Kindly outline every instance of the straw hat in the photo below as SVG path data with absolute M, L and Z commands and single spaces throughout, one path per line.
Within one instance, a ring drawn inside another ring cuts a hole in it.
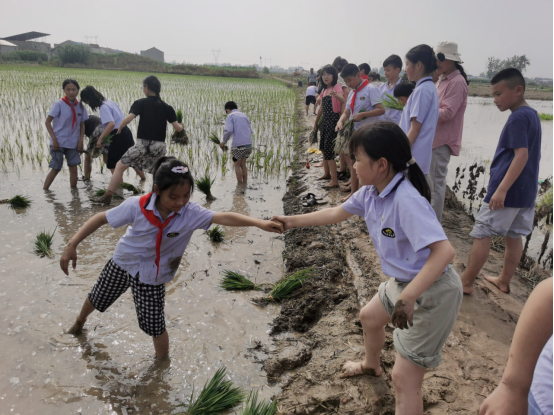
M 437 44 L 434 49 L 435 54 L 442 53 L 444 54 L 446 59 L 454 61 L 459 63 L 463 63 L 460 56 L 458 52 L 458 47 L 457 43 L 448 41 L 442 41 Z

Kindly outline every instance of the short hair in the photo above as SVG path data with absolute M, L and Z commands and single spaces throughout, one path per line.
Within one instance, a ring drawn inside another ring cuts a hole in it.
M 334 86 L 337 84 L 338 80 L 338 74 L 337 70 L 334 66 L 330 65 L 323 66 L 321 74 L 326 73 L 329 75 L 332 75 L 333 79 L 332 82 L 332 86 Z
M 505 81 L 506 85 L 511 89 L 513 89 L 520 85 L 523 87 L 523 91 L 525 91 L 525 80 L 523 76 L 519 70 L 515 68 L 506 68 L 497 73 L 491 80 L 491 85 L 495 85 L 501 81 Z
M 360 71 L 364 70 L 365 75 L 370 74 L 368 73 L 372 70 L 371 69 L 368 63 L 363 63 L 358 66 L 358 67 Z
M 374 82 L 375 81 L 380 81 L 380 74 L 376 72 L 373 71 L 368 74 L 368 78 L 372 78 Z
M 409 98 L 415 88 L 415 83 L 408 81 L 400 81 L 402 82 L 398 83 L 394 89 L 393 94 L 395 98 L 404 97 Z
M 238 108 L 237 104 L 233 101 L 228 101 L 225 105 L 224 109 L 227 110 L 227 109 L 232 110 L 238 109 Z
M 386 58 L 384 62 L 383 63 L 383 67 L 391 66 L 396 69 L 397 68 L 402 69 L 402 59 L 397 55 L 393 54 Z
M 349 62 L 345 59 L 339 56 L 333 61 L 332 66 L 336 68 L 337 72 L 342 71 L 342 70 L 348 63 Z
M 345 78 L 351 76 L 355 76 L 360 72 L 359 67 L 354 64 L 350 63 L 346 65 L 345 65 L 340 74 L 342 78 Z

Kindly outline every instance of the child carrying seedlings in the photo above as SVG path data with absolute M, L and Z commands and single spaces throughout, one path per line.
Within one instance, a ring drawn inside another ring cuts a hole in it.
M 239 111 L 237 104 L 233 101 L 228 101 L 224 106 L 227 117 L 225 123 L 225 130 L 223 139 L 219 145 L 223 150 L 226 144 L 232 136 L 233 142 L 231 150 L 236 176 L 238 183 L 247 183 L 247 172 L 246 161 L 252 152 L 252 131 L 249 119 L 247 115 Z
M 382 99 L 386 98 L 386 94 L 394 96 L 394 91 L 396 87 L 401 81 L 399 75 L 402 69 L 402 59 L 397 55 L 391 55 L 383 61 L 383 65 L 386 81 L 379 89 Z M 381 118 L 382 121 L 390 121 L 399 124 L 402 112 L 398 110 L 387 108 L 385 113 Z
M 148 76 L 143 81 L 143 92 L 146 97 L 138 100 L 132 104 L 129 115 L 120 122 L 116 135 L 116 139 L 128 130 L 127 125 L 138 116 L 140 117 L 137 133 L 137 141 L 135 145 L 127 149 L 115 166 L 111 180 L 106 192 L 103 196 L 96 198 L 95 201 L 109 205 L 113 195 L 123 181 L 123 174 L 130 166 L 138 171 L 151 173 L 156 160 L 166 154 L 166 130 L 168 122 L 173 125 L 176 132 L 184 130 L 184 124 L 177 123 L 177 118 L 174 108 L 160 99 L 161 84 L 158 78 L 154 76 Z M 144 181 L 144 172 L 141 177 Z
M 119 240 L 112 258 L 107 263 L 84 303 L 82 309 L 69 333 L 76 334 L 80 333 L 89 315 L 95 310 L 103 312 L 110 306 L 131 286 L 139 325 L 145 333 L 153 337 L 156 357 L 166 357 L 169 349 L 169 339 L 165 324 L 164 313 L 165 284 L 174 278 L 187 245 L 195 229 L 207 229 L 213 223 L 228 226 L 255 226 L 269 232 L 283 233 L 282 224 L 266 220 L 256 219 L 233 212 L 214 212 L 189 201 L 194 188 L 194 181 L 187 165 L 173 157 L 160 157 L 154 167 L 153 191 L 143 196 L 131 197 L 118 207 L 96 214 L 86 222 L 70 240 L 60 260 L 61 269 L 67 274 L 70 261 L 76 269 L 77 253 L 76 249 L 79 243 L 103 225 L 108 223 L 115 228 L 130 224 L 124 236 Z
M 353 123 L 353 129 L 356 130 L 363 126 L 378 121 L 385 112 L 383 104 L 379 103 L 381 96 L 378 89 L 370 86 L 370 81 L 361 79 L 361 73 L 358 67 L 354 64 L 347 64 L 342 70 L 341 75 L 348 87 L 351 88 L 346 105 L 346 108 L 336 125 L 336 131 L 342 130 L 346 121 L 351 119 Z M 343 190 L 350 193 L 340 201 L 344 202 L 349 199 L 358 189 L 358 178 L 353 172 L 353 162 L 351 157 L 346 157 L 346 161 L 351 172 L 350 183 Z
M 401 115 L 400 126 L 407 136 L 412 147 L 412 153 L 424 174 L 428 175 L 430 168 L 433 141 L 439 115 L 439 101 L 437 92 L 431 76 L 437 68 L 437 58 L 433 50 L 430 46 L 423 44 L 410 49 L 406 56 L 406 71 L 409 81 L 416 82 L 416 86 Z
M 89 139 L 87 149 L 83 152 L 85 153 L 84 170 L 83 180 L 87 181 L 91 179 L 92 159 L 97 158 L 101 153 L 104 163 L 107 163 L 107 156 L 109 149 L 109 143 L 103 143 L 102 148 L 98 149 L 96 146 L 98 139 L 104 130 L 101 120 L 98 116 L 92 115 L 85 121 L 85 134 Z
M 50 170 L 44 182 L 43 189 L 47 191 L 63 166 L 64 155 L 68 166 L 70 175 L 70 187 L 76 187 L 78 178 L 77 171 L 77 166 L 81 164 L 80 154 L 83 150 L 84 142 L 83 144 L 85 128 L 84 123 L 88 118 L 88 114 L 84 106 L 77 99 L 80 87 L 77 81 L 70 79 L 63 80 L 62 86 L 65 96 L 61 99 L 55 102 L 50 110 L 45 122 L 46 128 L 50 136 L 50 150 L 51 160 L 49 164 Z
M 363 327 L 366 356 L 362 362 L 345 362 L 341 378 L 366 374 L 381 376 L 380 355 L 385 339 L 385 327 L 390 321 L 394 327 L 394 343 L 397 353 L 392 375 L 396 396 L 396 414 L 423 414 L 421 388 L 426 369 L 437 367 L 441 360 L 441 350 L 456 320 L 462 299 L 462 287 L 459 276 L 450 265 L 455 253 L 429 203 L 430 191 L 424 175 L 412 156 L 409 140 L 398 125 L 388 122 L 379 122 L 357 129 L 350 141 L 350 152 L 355 158 L 354 168 L 363 187 L 341 206 L 302 215 L 273 217 L 283 223 L 286 230 L 294 227 L 319 226 L 340 223 L 355 214 L 365 219 L 374 246 L 381 261 L 382 271 L 390 279 L 379 286 L 378 294 L 360 311 L 360 319 Z

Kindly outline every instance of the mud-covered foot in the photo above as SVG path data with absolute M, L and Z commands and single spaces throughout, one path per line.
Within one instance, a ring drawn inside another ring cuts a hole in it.
M 320 177 L 316 180 L 327 180 L 331 178 L 331 176 L 330 175 L 326 176 L 324 175 Z
M 113 198 L 124 199 L 124 193 L 122 188 L 118 188 L 113 194 L 112 196 Z
M 484 276 L 485 281 L 486 280 L 497 287 L 501 292 L 508 294 L 510 293 L 510 289 L 509 285 L 506 284 L 501 281 L 499 277 Z
M 78 335 L 82 333 L 82 329 L 85 323 L 78 320 L 74 323 L 74 324 L 67 332 L 67 334 Z
M 344 378 L 363 375 L 368 375 L 377 377 L 381 376 L 382 372 L 381 366 L 376 369 L 371 368 L 367 368 L 363 366 L 363 362 L 357 362 L 347 361 L 343 366 L 341 373 L 340 378 Z
M 465 295 L 469 295 L 473 293 L 474 289 L 473 284 L 469 286 L 467 286 L 463 285 L 463 294 Z
M 94 202 L 97 203 L 105 204 L 106 205 L 110 205 L 112 200 L 112 195 L 109 195 L 105 194 L 105 195 L 97 197 L 90 197 L 89 199 Z

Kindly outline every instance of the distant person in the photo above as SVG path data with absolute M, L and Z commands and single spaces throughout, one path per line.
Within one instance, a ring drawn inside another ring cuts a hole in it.
M 445 41 L 438 44 L 434 49 L 436 55 L 438 68 L 435 72 L 439 77 L 436 86 L 439 99 L 439 117 L 432 147 L 432 157 L 430 169 L 431 204 L 440 223 L 442 217 L 446 187 L 446 179 L 450 157 L 459 155 L 461 147 L 464 117 L 467 104 L 468 88 L 469 81 L 461 63 L 463 63 L 458 52 L 457 43 Z
M 246 162 L 247 158 L 252 154 L 252 131 L 250 121 L 246 114 L 239 111 L 237 104 L 233 101 L 228 101 L 224 108 L 227 115 L 223 140 L 219 143 L 222 150 L 232 135 L 233 139 L 231 150 L 236 176 L 238 183 L 246 184 L 248 175 L 247 171 Z
M 415 88 L 415 82 L 406 81 L 402 81 L 397 84 L 393 92 L 394 93 L 394 97 L 398 99 L 401 103 L 404 108 L 406 106 L 409 99 Z
M 399 55 L 391 55 L 383 61 L 383 65 L 386 81 L 379 89 L 379 91 L 383 99 L 385 99 L 387 94 L 393 97 L 395 88 L 401 81 L 400 77 L 399 75 L 402 69 L 402 61 Z M 402 111 L 387 108 L 385 113 L 381 118 L 382 121 L 388 121 L 396 123 L 394 124 L 399 124 L 402 113 Z
M 313 68 L 310 68 L 310 71 L 308 75 L 308 83 L 311 87 L 311 85 L 316 85 L 317 79 L 317 74 L 315 73 L 314 72 Z
M 358 67 L 360 71 L 360 75 L 363 80 L 368 80 L 368 75 L 371 71 L 369 64 L 365 63 L 363 63 L 358 66 Z
M 553 318 L 553 278 L 548 278 L 537 285 L 527 300 L 517 323 L 509 351 L 508 360 L 501 380 L 498 386 L 482 403 L 479 415 L 553 415 Z
M 313 115 L 316 115 L 316 102 L 317 88 L 314 84 L 310 84 L 306 90 L 306 96 L 305 100 L 306 110 L 306 116 L 308 116 L 309 110 L 310 105 L 313 104 Z
M 368 74 L 368 81 L 369 81 L 371 85 L 375 86 L 378 90 L 383 84 L 383 82 L 381 82 L 381 78 L 379 73 L 373 71 Z
M 77 166 L 81 164 L 80 152 L 83 152 L 85 127 L 84 123 L 88 118 L 88 114 L 84 106 L 77 99 L 80 87 L 77 81 L 70 79 L 65 79 L 62 84 L 62 89 L 65 95 L 62 99 L 55 101 L 47 116 L 45 123 L 46 128 L 50 136 L 50 152 L 51 160 L 49 164 L 50 170 L 44 182 L 43 189 L 48 190 L 52 183 L 63 167 L 63 163 L 64 155 L 69 169 L 71 187 L 76 187 L 78 179 Z
M 380 102 L 381 97 L 379 91 L 375 88 L 370 87 L 369 81 L 361 78 L 361 72 L 356 64 L 347 64 L 343 69 L 341 74 L 347 85 L 351 90 L 349 94 L 345 109 L 338 122 L 336 128 L 337 131 L 342 130 L 347 120 L 352 119 L 354 130 L 358 130 L 362 126 L 371 124 L 379 120 L 381 115 L 385 113 L 385 109 Z M 346 185 L 343 191 L 350 193 L 340 201 L 345 203 L 358 189 L 358 178 L 353 168 L 354 162 L 351 156 L 346 152 L 345 157 L 350 173 L 351 171 L 350 183 Z
M 85 151 L 84 170 L 83 181 L 89 181 L 91 177 L 92 164 L 92 160 L 102 155 L 104 164 L 107 164 L 107 156 L 109 149 L 109 143 L 104 143 L 101 149 L 96 148 L 96 144 L 98 139 L 104 130 L 101 120 L 97 115 L 91 115 L 85 122 L 85 136 L 89 138 L 87 147 Z
M 406 54 L 406 71 L 409 81 L 416 82 L 416 86 L 403 111 L 401 117 L 400 126 L 407 135 L 412 147 L 412 154 L 425 175 L 429 174 L 432 150 L 432 145 L 438 119 L 439 105 L 437 92 L 432 80 L 431 74 L 437 69 L 437 60 L 433 50 L 430 46 L 422 44 L 414 47 Z
M 502 236 L 505 242 L 504 265 L 500 275 L 496 277 L 486 276 L 484 278 L 505 293 L 510 293 L 510 282 L 521 258 L 523 249 L 522 238 L 531 233 L 533 226 L 535 202 L 538 186 L 539 165 L 541 156 L 541 125 L 537 111 L 528 106 L 525 99 L 525 81 L 520 71 L 511 67 L 501 71 L 491 79 L 493 101 L 501 112 L 510 109 L 511 113 L 501 133 L 499 141 L 490 169 L 490 176 L 487 193 L 470 236 L 474 238 L 472 248 L 467 267 L 461 277 L 465 294 L 471 294 L 473 290 L 473 283 L 489 256 L 491 237 Z
M 343 68 L 348 64 L 347 60 L 338 56 L 333 62 L 332 66 L 337 70 L 338 76 L 338 84 L 341 86 L 345 100 L 348 99 L 349 89 L 344 80 L 340 74 Z M 338 176 L 339 180 L 348 180 L 347 167 L 348 162 L 344 154 L 339 154 L 340 167 L 340 171 L 338 172 Z

